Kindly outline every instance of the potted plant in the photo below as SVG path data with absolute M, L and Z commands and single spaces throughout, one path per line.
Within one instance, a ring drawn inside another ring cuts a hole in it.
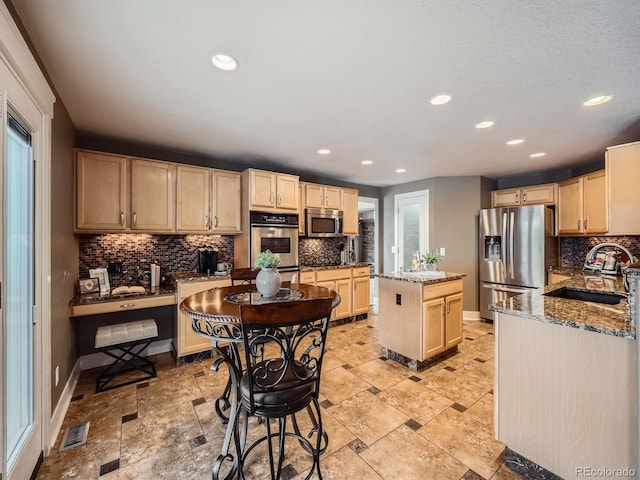
M 442 260 L 443 256 L 437 253 L 433 252 L 427 252 L 422 256 L 422 260 L 425 265 L 427 271 L 435 271 L 437 266 L 438 262 Z
M 281 278 L 277 268 L 282 263 L 279 255 L 273 253 L 269 250 L 265 250 L 259 254 L 255 262 L 254 266 L 261 269 L 256 278 L 256 287 L 261 294 L 266 297 L 271 297 L 277 293 L 280 288 L 281 282 Z

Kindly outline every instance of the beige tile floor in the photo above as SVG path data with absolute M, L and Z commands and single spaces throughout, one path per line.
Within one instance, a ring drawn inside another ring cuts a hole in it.
M 464 339 L 456 355 L 419 372 L 412 371 L 392 361 L 380 359 L 380 347 L 377 343 L 377 317 L 330 328 L 321 389 L 322 418 L 330 439 L 327 451 L 321 458 L 322 474 L 326 480 L 349 479 L 420 480 L 475 479 L 510 480 L 524 478 L 504 466 L 504 445 L 493 438 L 493 325 L 479 322 L 465 322 Z M 54 479 L 210 479 L 212 466 L 220 450 L 225 429 L 214 411 L 214 401 L 221 393 L 226 380 L 227 370 L 211 371 L 212 359 L 176 366 L 169 353 L 155 356 L 158 370 L 157 379 L 95 394 L 95 372 L 83 372 L 54 448 L 39 469 L 37 480 Z M 308 470 L 308 457 L 294 442 L 288 451 L 284 479 L 302 479 Z M 66 427 L 87 421 L 91 422 L 86 444 L 59 453 L 60 444 Z M 256 460 L 247 470 L 246 478 L 261 479 L 267 476 L 266 463 Z M 264 434 L 264 426 L 250 423 L 250 436 Z

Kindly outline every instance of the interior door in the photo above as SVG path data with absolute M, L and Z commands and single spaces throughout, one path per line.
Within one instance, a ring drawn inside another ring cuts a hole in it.
M 412 257 L 415 253 L 420 252 L 425 253 L 429 249 L 428 234 L 428 190 L 395 195 L 395 213 L 396 253 L 394 269 L 397 272 L 401 268 L 408 271 L 411 267 L 411 263 Z
M 2 309 L 4 364 L 3 407 L 5 458 L 5 469 L 8 479 L 29 478 L 43 448 L 40 387 L 41 382 L 40 361 L 41 342 L 36 314 L 35 295 L 36 264 L 34 255 L 35 239 L 35 219 L 34 184 L 35 174 L 31 132 L 26 122 L 16 112 L 9 110 L 9 114 L 3 116 L 3 169 L 5 176 L 2 187 L 4 191 L 2 249 L 3 265 L 3 301 Z

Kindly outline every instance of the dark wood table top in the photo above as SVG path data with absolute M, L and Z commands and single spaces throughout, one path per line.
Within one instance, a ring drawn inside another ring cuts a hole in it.
M 228 296 L 244 292 L 257 292 L 255 284 L 244 284 L 232 286 L 216 288 L 197 293 L 184 299 L 179 306 L 181 313 L 193 319 L 209 321 L 220 321 L 226 323 L 240 322 L 240 304 L 224 299 Z M 333 301 L 333 309 L 340 303 L 341 299 L 338 293 L 328 288 L 305 284 L 283 282 L 281 288 L 302 292 L 300 298 L 296 294 L 292 299 L 310 299 L 331 297 Z M 269 301 L 263 297 L 263 301 Z

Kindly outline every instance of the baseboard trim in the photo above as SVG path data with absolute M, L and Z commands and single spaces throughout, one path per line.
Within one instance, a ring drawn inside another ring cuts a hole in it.
M 80 357 L 80 362 L 81 370 L 86 370 L 107 365 L 113 362 L 113 358 L 101 352 L 91 353 Z M 149 356 L 172 351 L 173 349 L 173 344 L 171 339 L 162 340 L 153 342 L 141 353 L 141 356 Z
M 463 311 L 463 319 L 465 320 L 480 321 L 481 317 L 480 316 L 480 312 L 478 311 Z
M 62 426 L 63 422 L 81 373 L 80 360 L 79 358 L 75 364 L 54 411 L 51 417 L 49 429 L 50 434 L 49 443 L 49 452 L 53 449 L 59 432 Z

